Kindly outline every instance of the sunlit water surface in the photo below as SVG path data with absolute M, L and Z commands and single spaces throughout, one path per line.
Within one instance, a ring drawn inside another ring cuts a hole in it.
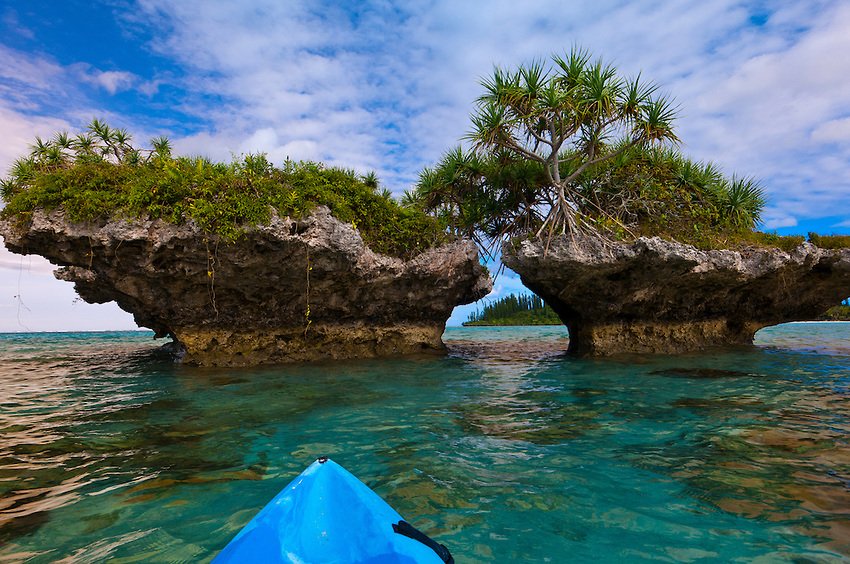
M 447 330 L 449 356 L 247 369 L 199 369 L 170 364 L 146 333 L 0 334 L 0 562 L 181 562 L 209 560 L 283 486 L 319 455 L 330 455 L 372 487 L 411 522 L 451 548 L 458 562 L 660 561 L 665 562 L 835 562 L 850 556 L 850 324 L 790 324 L 760 332 L 756 346 L 677 356 L 634 356 L 605 360 L 577 360 L 564 356 L 565 332 L 560 328 L 476 328 Z

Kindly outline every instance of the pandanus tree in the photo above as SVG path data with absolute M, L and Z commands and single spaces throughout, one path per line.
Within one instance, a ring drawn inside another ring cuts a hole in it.
M 599 60 L 593 61 L 585 50 L 575 49 L 565 57 L 553 56 L 551 65 L 535 62 L 511 72 L 496 68 L 491 77 L 482 81 L 485 92 L 479 99 L 472 120 L 473 129 L 468 136 L 476 148 L 486 152 L 503 151 L 540 164 L 546 182 L 541 197 L 549 209 L 537 234 L 547 227 L 564 232 L 574 232 L 590 226 L 580 211 L 584 200 L 575 183 L 586 170 L 637 146 L 678 141 L 673 126 L 677 111 L 668 98 L 657 94 L 657 87 L 638 76 L 632 79 L 621 78 L 616 68 Z
M 725 178 L 713 164 L 691 161 L 674 149 L 678 141 L 674 126 L 677 110 L 669 98 L 659 93 L 658 87 L 639 76 L 624 79 L 613 66 L 592 58 L 585 50 L 574 49 L 564 57 L 554 56 L 549 63 L 535 62 L 510 71 L 499 68 L 481 82 L 484 91 L 475 104 L 467 148 L 458 147 L 447 152 L 436 166 L 424 169 L 414 190 L 407 194 L 405 201 L 443 218 L 454 232 L 475 238 L 486 252 L 509 236 L 591 233 L 603 237 L 663 231 L 667 226 L 674 237 L 698 236 L 706 230 L 752 230 L 764 205 L 763 190 L 753 179 Z

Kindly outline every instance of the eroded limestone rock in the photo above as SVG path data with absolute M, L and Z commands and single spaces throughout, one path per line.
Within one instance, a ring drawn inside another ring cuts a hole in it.
M 331 358 L 357 358 L 443 350 L 441 334 L 454 306 L 478 300 L 493 287 L 486 270 L 480 265 L 475 244 L 464 240 L 430 250 L 407 261 L 371 252 L 354 228 L 335 219 L 326 208 L 320 208 L 303 220 L 275 217 L 268 224 L 252 229 L 236 243 L 227 244 L 202 233 L 193 224 L 175 225 L 161 221 L 118 220 L 96 223 L 69 223 L 62 212 L 36 212 L 28 226 L 0 221 L 0 231 L 9 250 L 22 254 L 40 254 L 59 266 L 57 278 L 73 282 L 80 297 L 91 304 L 116 301 L 121 308 L 133 314 L 137 325 L 153 329 L 159 337 L 172 336 L 188 362 L 197 364 L 240 365 Z
M 692 246 L 656 238 L 641 238 L 632 244 L 605 244 L 597 239 L 563 237 L 552 239 L 547 250 L 545 241 L 527 240 L 504 246 L 503 262 L 519 274 L 524 284 L 543 298 L 558 313 L 570 332 L 570 351 L 583 355 L 605 355 L 627 352 L 685 352 L 715 345 L 751 343 L 755 332 L 763 327 L 791 321 L 814 319 L 850 293 L 850 249 L 824 250 L 805 242 L 791 253 L 776 249 L 717 250 L 702 251 Z

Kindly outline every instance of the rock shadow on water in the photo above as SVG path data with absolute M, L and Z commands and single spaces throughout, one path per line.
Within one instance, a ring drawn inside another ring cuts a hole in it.
M 34 534 L 42 527 L 48 523 L 50 518 L 50 511 L 35 511 L 16 517 L 4 517 L 3 512 L 0 512 L 0 546 L 6 545 L 22 537 Z
M 179 471 L 162 473 L 159 477 L 139 483 L 126 491 L 123 500 L 128 504 L 149 502 L 155 500 L 161 500 L 173 495 L 176 486 L 187 486 L 246 481 L 261 481 L 268 470 L 268 462 L 261 462 L 240 470 L 210 466 L 205 470 L 196 469 L 192 472 Z
M 545 392 L 526 392 L 511 396 L 473 403 L 465 403 L 454 407 L 455 420 L 466 434 L 481 435 L 508 440 L 523 441 L 538 445 L 553 445 L 576 439 L 588 432 L 599 427 L 596 411 L 579 404 L 567 403 Z
M 676 367 L 650 371 L 651 375 L 673 378 L 694 379 L 715 379 L 738 378 L 753 377 L 758 375 L 742 371 L 723 369 L 718 369 L 699 367 L 692 368 L 690 367 Z
M 543 460 L 546 456 L 540 452 L 530 455 L 517 452 L 516 445 L 508 446 L 504 449 L 481 451 L 472 444 L 481 442 L 462 439 L 452 444 L 453 449 L 435 452 L 424 461 L 421 455 L 421 445 L 411 441 L 385 449 L 379 449 L 376 454 L 388 470 L 365 482 L 381 495 L 402 514 L 415 517 L 414 525 L 432 535 L 437 535 L 460 553 L 470 555 L 451 538 L 468 530 L 478 530 L 483 535 L 502 535 L 506 533 L 487 516 L 506 510 L 518 515 L 548 513 L 576 504 L 570 493 L 540 482 L 539 468 L 534 466 L 516 467 L 516 459 L 528 456 Z M 559 538 L 579 543 L 587 539 L 580 525 L 553 520 L 539 530 L 545 535 L 554 534 Z
M 765 406 L 764 403 L 754 398 L 724 397 L 716 398 L 694 397 L 685 397 L 675 400 L 670 403 L 671 407 L 678 409 L 687 409 L 698 412 L 703 412 L 713 414 L 719 414 L 722 418 L 733 413 L 743 412 L 750 413 L 754 411 L 761 413 L 768 411 L 769 407 Z
M 604 396 L 608 394 L 608 390 L 597 388 L 579 387 L 577 388 L 573 388 L 569 391 L 574 397 L 583 399 Z

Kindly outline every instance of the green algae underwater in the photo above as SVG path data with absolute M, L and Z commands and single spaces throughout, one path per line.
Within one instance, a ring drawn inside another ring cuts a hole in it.
M 588 360 L 564 356 L 566 331 L 558 327 L 449 328 L 445 334 L 448 356 L 242 369 L 199 369 L 172 364 L 145 333 L 0 334 L 0 562 L 207 562 L 274 495 L 317 456 L 329 455 L 356 475 L 419 528 L 450 548 L 458 562 L 660 561 L 665 562 L 835 562 L 850 558 L 850 323 L 786 324 L 759 332 L 756 347 L 727 348 L 700 354 Z

